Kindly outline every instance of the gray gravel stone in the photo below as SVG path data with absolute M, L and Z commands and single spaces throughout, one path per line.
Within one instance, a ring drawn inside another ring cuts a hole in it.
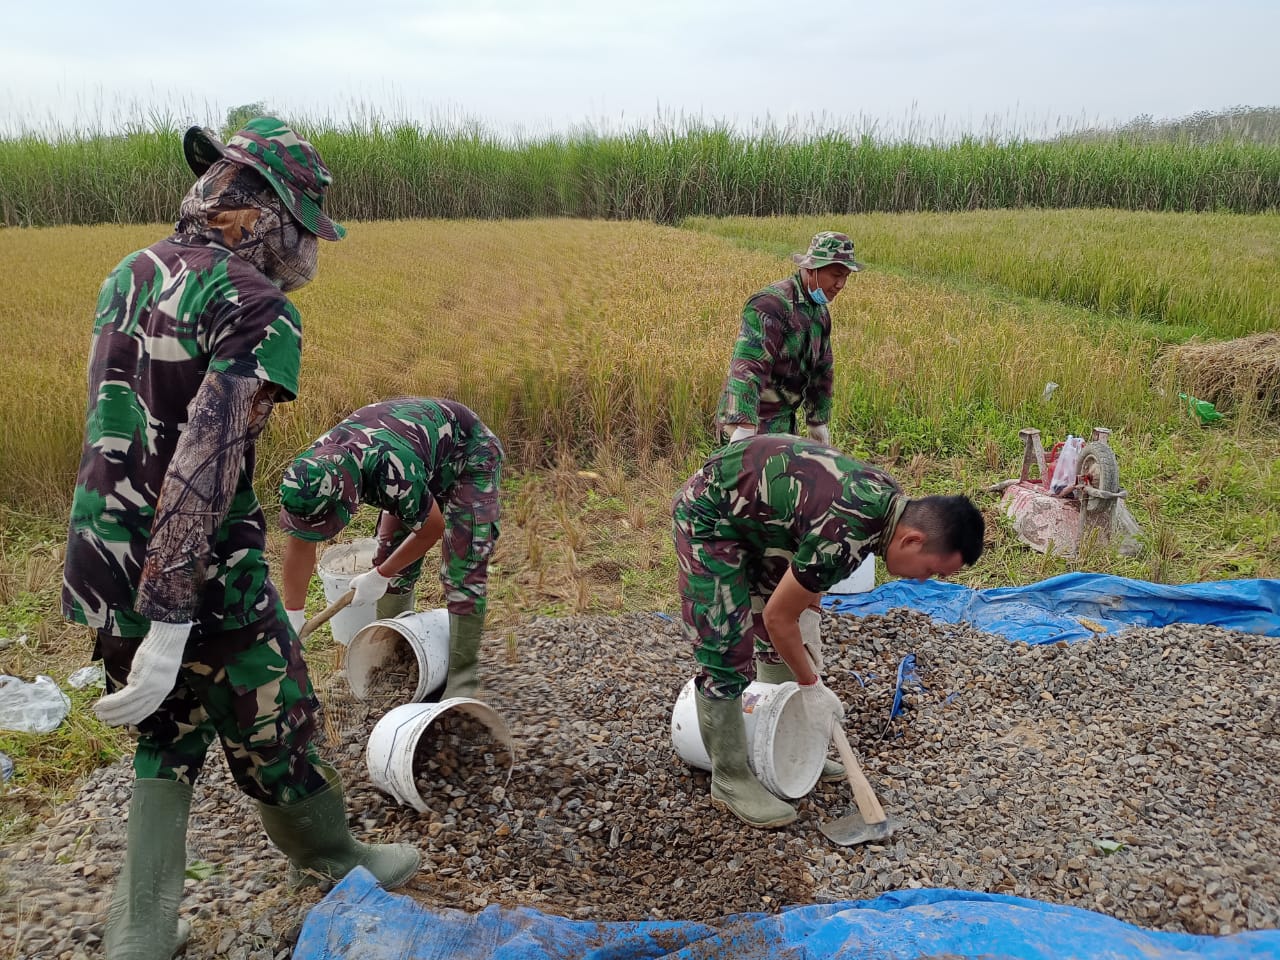
M 363 744 L 381 713 L 351 699 L 339 674 L 324 690 L 326 754 L 344 773 L 352 822 L 364 840 L 413 842 L 424 854 L 424 868 L 404 891 L 424 904 L 474 910 L 495 903 L 593 919 L 710 919 L 736 912 L 878 895 L 891 889 L 948 886 L 1012 894 L 1092 909 L 1150 928 L 1219 934 L 1280 926 L 1280 765 L 1280 684 L 1274 670 L 1280 641 L 1192 625 L 1133 631 L 1069 646 L 1031 647 L 899 610 L 884 617 L 823 616 L 828 683 L 848 706 L 845 727 L 882 802 L 904 826 L 884 844 L 835 848 L 818 831 L 819 824 L 853 809 L 847 784 L 821 784 L 798 805 L 799 820 L 778 832 L 755 832 L 710 805 L 707 774 L 689 769 L 674 755 L 669 736 L 670 707 L 694 665 L 677 625 L 651 615 L 535 620 L 514 631 L 514 661 L 495 638 L 485 645 L 483 697 L 504 716 L 520 744 L 510 781 L 501 762 L 428 790 L 426 815 L 398 805 L 371 786 L 363 763 Z M 97 957 L 106 905 L 123 850 L 130 767 L 123 762 L 96 772 L 41 832 L 1 851 L 0 933 L 18 957 Z M 284 960 L 320 891 L 287 892 L 284 859 L 267 843 L 250 801 L 237 791 L 216 748 L 195 794 L 187 857 L 216 867 L 208 879 L 187 882 L 182 911 L 193 923 L 192 960 L 221 956 Z M 888 723 L 896 665 L 914 652 L 925 689 L 908 694 L 904 714 Z

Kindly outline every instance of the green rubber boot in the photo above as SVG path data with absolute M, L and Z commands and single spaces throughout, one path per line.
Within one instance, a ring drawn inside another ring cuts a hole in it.
M 378 619 L 391 619 L 414 608 L 414 591 L 411 589 L 402 593 L 386 592 L 376 603 L 376 615 Z
M 441 700 L 453 697 L 474 697 L 479 689 L 478 670 L 478 657 L 485 616 L 484 612 L 461 616 L 450 613 L 449 617 L 450 631 L 450 658 L 447 684 L 441 696 Z
M 701 737 L 713 764 L 711 794 L 714 803 L 727 809 L 747 824 L 759 828 L 779 827 L 793 822 L 798 814 L 791 805 L 771 794 L 759 781 L 747 763 L 746 730 L 740 698 L 725 700 L 711 700 L 698 691 L 695 698 Z
M 186 864 L 186 835 L 192 792 L 190 785 L 162 779 L 142 778 L 135 781 L 129 809 L 126 857 L 114 890 L 105 931 L 105 956 L 111 960 L 169 960 L 184 947 L 190 934 L 190 924 L 177 916 L 184 885 Z
M 365 844 L 355 840 L 349 831 L 341 782 L 337 771 L 324 763 L 318 767 L 329 781 L 328 786 L 298 802 L 283 805 L 257 804 L 262 822 L 270 839 L 290 860 L 289 882 L 294 888 L 338 881 L 357 865 L 369 870 L 384 888 L 393 889 L 403 884 L 418 871 L 421 860 L 418 850 L 407 844 Z
M 756 677 L 759 682 L 773 684 L 779 684 L 795 680 L 794 674 L 786 663 L 773 664 L 756 658 Z M 830 759 L 826 759 L 819 779 L 823 782 L 840 782 L 846 779 L 845 768 L 839 763 Z

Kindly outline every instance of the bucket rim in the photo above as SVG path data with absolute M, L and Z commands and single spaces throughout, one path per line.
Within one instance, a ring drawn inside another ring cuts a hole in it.
M 479 721 L 506 750 L 508 758 L 507 773 L 503 786 L 509 785 L 517 758 L 515 740 L 502 716 L 491 706 L 476 698 L 454 697 L 434 703 L 408 703 L 399 705 L 386 713 L 370 732 L 365 751 L 366 768 L 374 785 L 398 801 L 424 813 L 430 811 L 417 789 L 412 758 L 422 737 L 436 720 L 450 711 L 457 710 Z M 399 772 L 407 778 L 407 785 L 391 773 L 391 765 L 398 755 L 396 749 L 402 734 L 410 738 L 401 757 L 407 757 Z M 380 764 L 375 761 L 375 749 L 383 754 L 386 760 Z

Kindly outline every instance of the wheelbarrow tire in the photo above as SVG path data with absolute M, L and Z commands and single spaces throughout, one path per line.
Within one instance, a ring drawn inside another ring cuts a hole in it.
M 1095 488 L 1107 492 L 1116 493 L 1120 491 L 1118 462 L 1110 446 L 1105 441 L 1092 441 L 1083 446 L 1078 471 L 1079 476 L 1088 477 L 1088 483 Z M 1095 500 L 1090 500 L 1086 506 L 1095 508 Z

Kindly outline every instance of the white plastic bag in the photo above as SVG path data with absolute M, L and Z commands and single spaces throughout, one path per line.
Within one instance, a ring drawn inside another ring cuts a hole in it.
M 47 733 L 57 728 L 69 712 L 71 702 L 51 677 L 40 674 L 32 684 L 10 675 L 0 675 L 0 729 L 32 733 Z
M 105 688 L 104 664 L 100 661 L 77 670 L 68 676 L 67 681 L 72 688 L 79 689 L 92 685 Z
M 1057 496 L 1061 495 L 1075 483 L 1082 449 L 1084 442 L 1082 438 L 1069 435 L 1059 453 L 1051 480 L 1050 489 L 1051 494 Z

